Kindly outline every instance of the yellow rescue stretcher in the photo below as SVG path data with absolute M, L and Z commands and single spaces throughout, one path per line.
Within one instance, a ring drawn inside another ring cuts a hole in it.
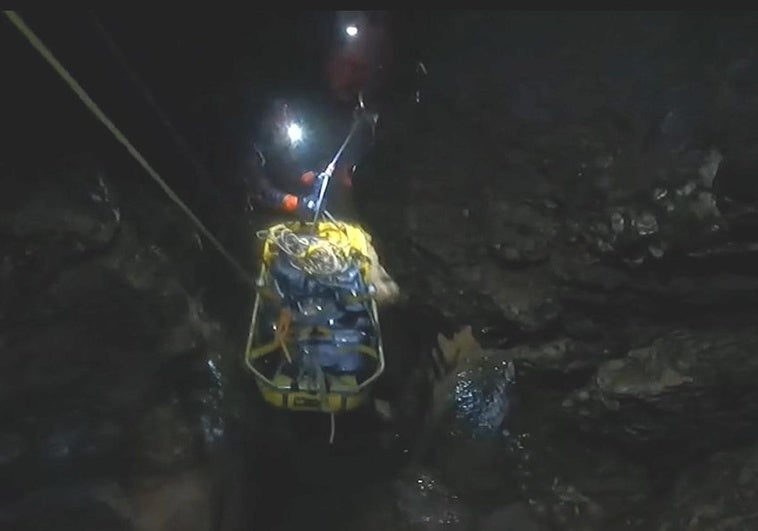
M 275 225 L 257 234 L 263 241 L 261 266 L 256 288 L 256 295 L 244 358 L 246 367 L 250 370 L 265 401 L 276 407 L 290 410 L 335 413 L 354 410 L 366 402 L 370 395 L 372 386 L 384 371 L 385 363 L 378 312 L 372 283 L 370 261 L 375 256 L 369 235 L 359 226 L 332 220 L 313 223 L 293 221 Z

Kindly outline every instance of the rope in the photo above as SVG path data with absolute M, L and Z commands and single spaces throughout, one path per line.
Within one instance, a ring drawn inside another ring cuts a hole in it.
M 255 286 L 254 281 L 248 273 L 194 214 L 189 208 L 173 191 L 125 136 L 105 114 L 80 85 L 55 57 L 52 53 L 15 11 L 4 11 L 5 15 L 39 53 L 53 68 L 85 105 L 128 151 L 165 192 L 169 197 L 190 219 L 200 231 L 217 249 L 227 260 L 246 283 Z
M 335 414 L 333 411 L 330 415 L 330 433 L 329 444 L 333 444 L 334 443 L 336 427 Z
M 316 276 L 327 276 L 344 272 L 349 266 L 351 262 L 351 249 L 349 243 L 342 245 L 318 236 L 310 235 L 301 235 L 284 226 L 259 232 L 258 237 L 271 237 L 279 248 L 293 259 L 293 265 L 307 273 Z
M 132 83 L 138 88 L 147 104 L 151 107 L 163 124 L 171 134 L 174 142 L 194 168 L 198 175 L 204 178 L 209 183 L 213 182 L 211 175 L 195 156 L 191 148 L 174 126 L 166 113 L 157 102 L 147 86 L 129 64 L 124 54 L 111 37 L 107 30 L 94 13 L 90 12 L 90 18 L 93 25 L 122 69 L 126 72 Z

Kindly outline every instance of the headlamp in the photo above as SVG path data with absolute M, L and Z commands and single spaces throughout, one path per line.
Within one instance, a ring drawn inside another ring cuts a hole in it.
M 292 121 L 287 127 L 286 132 L 291 144 L 294 146 L 300 143 L 303 139 L 303 132 L 302 127 L 298 124 Z

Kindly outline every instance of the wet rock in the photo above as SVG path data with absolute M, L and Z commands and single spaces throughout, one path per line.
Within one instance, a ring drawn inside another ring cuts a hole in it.
M 661 285 L 657 290 L 662 298 L 674 299 L 680 301 L 682 306 L 692 308 L 709 309 L 720 309 L 724 315 L 742 313 L 747 316 L 750 312 L 751 302 L 758 291 L 758 281 L 755 277 L 744 275 L 723 273 L 715 273 L 706 278 L 696 275 L 675 277 L 670 279 L 668 283 Z
M 539 270 L 517 271 L 507 270 L 490 261 L 482 260 L 479 264 L 470 266 L 456 272 L 460 279 L 464 279 L 481 298 L 488 299 L 493 312 L 497 312 L 501 321 L 508 323 L 514 332 L 534 334 L 546 331 L 557 323 L 561 310 L 560 304 L 555 299 L 555 288 L 548 279 L 549 273 L 546 267 Z M 476 321 L 481 323 L 481 317 L 475 314 Z M 461 317 L 466 314 L 459 314 L 455 317 Z M 470 296 L 468 301 L 475 297 Z
M 114 201 L 108 181 L 99 169 L 74 166 L 69 168 L 49 170 L 56 173 L 56 178 L 44 179 L 38 175 L 29 175 L 35 169 L 26 169 L 24 174 L 2 173 L 0 180 L 4 195 L 0 202 L 0 234 L 4 242 L 0 280 L 5 288 L 0 299 L 0 315 L 14 319 L 18 313 L 24 313 L 30 301 L 50 279 L 73 264 L 105 250 L 117 237 L 121 224 L 120 212 Z
M 119 467 L 118 459 L 125 441 L 124 428 L 114 420 L 103 418 L 98 419 L 92 413 L 88 414 L 83 411 L 64 411 L 57 417 L 37 420 L 37 446 L 40 458 L 46 466 L 52 469 L 64 470 L 74 467 L 84 468 L 97 466 L 101 472 L 112 464 Z
M 554 219 L 544 214 L 529 204 L 523 203 L 493 202 L 488 207 L 487 218 L 484 222 L 487 227 L 486 233 L 489 240 L 489 244 L 492 255 L 502 264 L 506 267 L 521 267 L 545 261 L 549 257 L 553 242 L 558 233 Z
M 684 471 L 676 482 L 672 493 L 665 503 L 666 509 L 656 529 L 660 531 L 689 530 L 746 530 L 754 528 L 758 517 L 756 510 L 758 503 L 758 446 L 753 445 L 746 448 L 720 451 L 702 462 L 693 465 Z
M 465 14 L 465 18 L 492 22 L 480 46 L 463 46 L 479 36 L 458 18 L 438 34 L 450 33 L 445 61 L 431 71 L 441 104 L 425 127 L 433 134 L 415 136 L 405 122 L 398 125 L 399 171 L 385 171 L 391 186 L 372 186 L 391 199 L 373 213 L 377 225 L 391 225 L 390 235 L 401 234 L 406 220 L 417 246 L 401 243 L 393 252 L 411 264 L 403 277 L 417 296 L 455 321 L 515 324 L 517 334 L 531 333 L 529 344 L 510 350 L 499 359 L 565 373 L 580 372 L 621 353 L 661 328 L 726 322 L 746 351 L 753 350 L 748 313 L 755 290 L 747 267 L 741 275 L 686 275 L 675 269 L 658 274 L 661 263 L 676 268 L 682 255 L 699 262 L 716 255 L 741 262 L 747 254 L 724 241 L 742 226 L 746 239 L 754 238 L 756 221 L 754 165 L 747 159 L 728 195 L 740 195 L 740 205 L 717 204 L 719 178 L 713 179 L 716 156 L 702 161 L 687 150 L 696 143 L 709 80 L 718 91 L 712 114 L 716 125 L 721 124 L 739 137 L 750 132 L 756 108 L 753 76 L 755 61 L 747 57 L 737 68 L 724 49 L 733 38 L 742 57 L 747 43 L 709 16 L 692 26 L 678 18 L 675 25 L 647 19 L 625 31 L 608 24 L 608 14 L 590 21 L 591 31 L 565 36 L 567 18 L 552 18 L 551 46 L 526 41 L 531 29 L 520 15 Z M 102 297 L 89 304 L 59 290 L 51 326 L 33 329 L 39 341 L 4 325 L 1 397 L 19 405 L 34 396 L 64 397 L 73 392 L 122 411 L 143 411 L 145 391 L 154 376 L 152 358 L 184 362 L 206 337 L 201 320 L 194 322 L 195 307 L 170 280 L 180 276 L 179 288 L 206 281 L 189 266 L 197 256 L 190 231 L 179 231 L 166 201 L 124 201 L 140 221 L 130 237 L 122 219 L 114 231 L 108 210 L 90 196 L 68 210 L 67 194 L 43 192 L 17 212 L 17 197 L 3 193 L 3 234 L 13 237 L 0 268 L 2 316 L 15 315 L 25 292 L 18 280 L 30 276 L 27 287 L 57 275 L 62 259 L 79 259 L 124 243 L 124 248 L 102 260 L 136 292 L 150 294 L 147 301 L 123 294 L 93 275 L 92 284 L 116 296 L 111 306 Z M 730 394 L 755 377 L 750 358 L 717 347 L 711 360 L 702 360 L 697 345 L 685 345 L 672 357 L 664 339 L 660 349 L 602 366 L 594 383 L 564 401 L 561 395 L 548 405 L 593 433 L 610 432 L 624 440 L 675 436 L 675 449 L 686 451 L 698 435 L 732 428 L 754 417 L 749 394 Z M 648 485 L 607 448 L 595 455 L 559 445 L 575 435 L 556 433 L 538 443 L 554 452 L 527 445 L 536 457 L 523 472 L 551 463 L 527 491 L 555 528 L 619 529 L 626 523 L 608 516 L 628 512 Z M 439 458 L 456 487 L 484 472 L 481 490 L 510 480 L 513 469 L 498 462 L 499 437 L 466 439 L 479 428 L 494 435 L 502 407 L 501 386 L 487 379 L 503 367 L 475 364 L 453 368 L 440 389 Z M 179 428 L 179 407 L 145 424 L 162 424 L 170 434 L 159 438 L 185 440 L 188 428 Z M 169 443 L 145 442 L 149 461 L 177 467 L 182 458 L 171 455 Z M 437 508 L 416 510 L 411 503 L 403 514 L 418 526 L 446 522 Z M 70 441 L 82 427 L 72 420 L 73 432 L 55 426 L 43 440 L 59 441 L 49 447 L 76 449 Z M 583 258 L 576 270 L 562 277 L 553 260 L 561 252 Z M 102 316 L 93 327 L 63 319 L 81 303 L 89 309 L 77 315 Z M 178 402 L 191 410 L 212 398 L 190 392 Z M 680 24 L 698 36 L 719 35 L 715 50 L 708 41 L 679 33 Z M 697 306 L 697 312 L 671 312 L 672 302 Z M 499 231 L 486 232 L 487 215 L 503 223 Z M 66 276 L 63 284 L 86 287 L 86 273 L 77 280 Z M 555 219 L 564 238 L 557 241 L 547 229 Z M 693 41 L 709 52 L 690 61 Z M 506 35 L 507 46 L 494 46 L 491 35 Z M 587 353 L 581 340 L 603 345 Z M 489 204 L 482 200 L 492 189 L 498 192 Z M 643 34 L 646 46 L 629 48 Z M 526 209 L 527 190 L 537 196 Z M 504 196 L 506 209 L 494 213 Z M 57 208 L 60 227 L 51 223 Z M 594 254 L 584 262 L 585 246 Z M 533 204 L 551 205 L 548 213 Z M 616 266 L 634 266 L 635 274 Z M 467 459 L 482 458 L 470 468 Z
M 714 190 L 719 196 L 731 199 L 737 205 L 753 205 L 758 198 L 758 188 L 756 188 L 754 177 L 758 152 L 752 142 L 748 140 L 748 145 L 744 145 L 741 141 L 739 146 L 733 146 L 725 155 L 719 166 L 712 182 Z
M 221 399 L 217 391 L 213 390 L 197 392 L 189 398 L 190 407 L 195 411 L 194 415 L 196 424 L 195 431 L 199 432 L 203 447 L 208 452 L 212 452 L 217 449 L 222 442 L 225 434 L 225 424 L 221 408 Z
M 580 342 L 570 338 L 566 337 L 543 343 L 522 345 L 506 350 L 504 354 L 507 359 L 511 360 L 518 366 L 526 367 L 540 371 L 556 371 L 567 373 L 582 370 L 596 366 L 607 354 L 601 349 Z
M 649 183 L 627 183 L 614 189 L 614 194 L 585 207 L 583 211 L 567 212 L 574 221 L 567 224 L 566 238 L 570 242 L 585 241 L 595 255 L 620 260 L 627 265 L 635 267 L 707 248 L 726 239 L 726 222 L 718 208 L 709 180 L 721 160 L 718 151 L 706 151 L 689 151 L 674 155 L 664 160 L 652 158 L 648 161 L 658 173 Z
M 114 203 L 110 189 L 101 170 L 96 169 L 71 168 L 62 172 L 57 179 L 47 182 L 41 193 L 36 193 L 21 203 L 13 219 L 12 234 L 18 238 L 39 244 L 68 246 L 81 252 L 102 247 L 112 239 L 120 221 L 120 213 Z
M 63 387 L 86 375 L 90 369 L 88 362 L 98 353 L 76 347 L 87 344 L 89 326 L 74 327 L 61 324 L 41 330 L 36 336 L 19 340 L 6 350 L 2 359 L 3 367 L 8 370 L 5 374 L 2 397 L 4 399 L 23 393 L 34 393 L 53 390 Z M 59 356 L 67 358 L 66 365 L 61 365 Z
M 570 429 L 558 428 L 556 423 L 544 416 L 534 422 L 534 429 L 511 433 L 507 440 L 507 452 L 511 480 L 519 487 L 521 499 L 528 501 L 529 512 L 535 520 L 550 528 L 572 530 L 620 529 L 631 528 L 642 520 L 649 496 L 650 482 L 644 467 L 631 462 L 623 455 L 607 447 L 579 439 Z M 646 529 L 643 525 L 634 529 Z
M 47 277 L 90 254 L 104 250 L 115 238 L 121 223 L 121 214 L 114 198 L 110 183 L 97 163 L 72 159 L 52 168 L 26 168 L 23 173 L 4 172 L 0 177 L 4 195 L 0 203 L 0 231 L 6 243 L 5 251 L 6 277 L 13 283 L 16 296 L 23 297 L 25 293 L 36 290 Z M 49 179 L 34 172 L 54 172 L 55 178 Z
M 146 414 L 139 427 L 138 459 L 150 469 L 165 471 L 175 470 L 191 463 L 197 456 L 198 442 L 196 438 L 196 433 L 177 404 L 167 404 L 155 407 Z
M 422 289 L 417 284 L 415 288 L 414 299 L 430 305 L 437 311 L 442 319 L 451 322 L 457 322 L 461 320 L 475 321 L 494 326 L 503 324 L 504 318 L 502 310 L 489 294 L 483 292 L 479 286 L 472 283 L 472 268 L 468 268 L 463 279 L 454 271 L 450 271 L 448 275 L 438 274 L 423 275 Z
M 514 380 L 514 368 L 501 351 L 483 349 L 473 336 L 469 326 L 448 339 L 441 335 L 438 338 L 440 350 L 436 355 L 443 365 L 443 376 L 434 386 L 431 407 L 420 435 L 416 450 L 419 457 L 429 452 L 429 458 L 441 472 L 443 480 L 458 492 L 463 493 L 486 491 L 503 482 L 503 473 L 497 467 L 499 447 L 511 408 L 511 393 Z
M 368 491 L 369 499 L 358 502 L 359 509 L 349 523 L 351 527 L 375 531 L 383 531 L 390 529 L 401 531 L 468 531 L 475 528 L 476 519 L 472 508 L 441 482 L 437 476 L 422 468 L 412 467 L 401 472 L 394 480 L 384 483 Z
M 506 318 L 516 324 L 523 333 L 533 335 L 546 331 L 557 323 L 561 315 L 562 307 L 551 297 L 544 298 L 536 297 L 523 306 L 519 306 L 511 304 L 503 308 L 503 313 Z
M 450 215 L 453 211 L 460 212 L 456 205 L 431 202 L 424 202 L 413 206 L 416 213 L 414 217 L 416 221 L 411 228 L 410 234 L 413 241 L 417 245 L 431 256 L 439 257 L 447 267 L 462 264 L 471 264 L 475 259 L 476 255 L 473 251 L 481 239 L 481 235 L 477 234 L 475 225 L 464 214 Z
M 170 358 L 194 352 L 202 345 L 202 336 L 190 322 L 183 322 L 165 331 L 158 347 L 158 352 L 162 354 L 165 358 Z
M 138 531 L 171 531 L 175 530 L 198 531 L 212 531 L 216 529 L 213 518 L 212 480 L 205 469 L 193 469 L 180 474 L 164 477 L 152 477 L 141 480 L 130 489 L 130 498 L 133 508 L 133 528 Z
M 595 433 L 606 433 L 625 444 L 686 442 L 690 451 L 706 448 L 753 428 L 749 420 L 757 414 L 753 382 L 758 370 L 752 355 L 758 341 L 748 329 L 735 330 L 722 328 L 698 331 L 678 330 L 658 338 L 649 345 L 629 352 L 626 357 L 607 361 L 599 367 L 591 385 L 575 393 L 569 412 Z
M 438 419 L 447 410 L 452 410 L 461 424 L 460 429 L 468 431 L 470 435 L 487 437 L 498 433 L 507 416 L 510 406 L 507 393 L 514 380 L 513 367 L 504 357 L 504 352 L 484 349 L 473 336 L 471 327 L 465 327 L 450 339 L 438 334 L 439 351 L 435 353 L 435 357 L 440 360 L 447 373 L 435 387 L 433 400 L 434 408 L 431 416 Z
M 708 189 L 712 189 L 714 181 L 718 172 L 723 156 L 718 150 L 714 149 L 708 151 L 698 172 L 700 179 L 700 184 Z
M 396 501 L 395 509 L 399 516 L 400 521 L 411 529 L 427 530 L 431 531 L 444 529 L 457 530 L 468 529 L 471 523 L 472 516 L 463 503 L 435 477 L 427 472 L 419 471 L 415 473 L 407 473 L 401 478 L 395 481 L 393 489 Z
M 621 269 L 599 262 L 587 256 L 562 253 L 552 261 L 552 270 L 556 277 L 561 283 L 564 290 L 573 286 L 577 286 L 585 290 L 602 295 L 606 292 L 610 292 L 622 288 L 631 282 L 630 274 Z
M 194 353 L 219 333 L 220 326 L 209 318 L 198 300 L 189 296 L 175 280 L 165 283 L 160 289 L 138 290 L 129 285 L 119 273 L 96 263 L 68 269 L 34 298 L 34 305 L 25 313 L 14 317 L 20 324 L 14 327 L 0 364 L 9 369 L 4 373 L 8 380 L 0 392 L 0 396 L 8 396 L 39 393 L 68 393 L 75 396 L 97 398 L 99 406 L 109 406 L 129 414 L 140 407 L 158 372 L 170 359 Z
M 130 223 L 124 226 L 117 242 L 109 252 L 101 257 L 102 263 L 122 276 L 133 287 L 138 290 L 160 289 L 162 282 L 176 282 L 170 277 L 177 272 L 169 257 L 164 249 L 151 241 L 145 235 L 138 232 L 139 228 Z
M 218 358 L 208 359 L 203 352 L 197 352 L 190 355 L 178 356 L 163 366 L 155 381 L 151 400 L 171 407 L 174 414 L 179 415 L 186 424 L 186 428 L 190 430 L 195 441 L 197 451 L 213 451 L 222 441 L 225 431 L 224 407 L 227 403 L 223 400 L 225 387 L 221 380 L 222 376 L 218 367 Z M 228 370 L 239 370 L 236 366 Z M 246 380 L 241 385 L 248 385 Z
M 40 291 L 35 298 L 38 307 L 28 314 L 28 318 L 40 321 L 48 320 L 69 321 L 77 319 L 88 320 L 104 330 L 97 335 L 103 337 L 112 334 L 111 339 L 114 344 L 147 344 L 160 333 L 160 317 L 170 305 L 163 301 L 157 293 L 140 293 L 126 284 L 120 276 L 106 268 L 96 264 L 89 264 L 69 269 L 63 272 L 45 289 Z M 135 338 L 130 343 L 125 337 Z
M 214 319 L 208 312 L 199 298 L 188 294 L 187 300 L 188 306 L 188 312 L 187 314 L 188 320 L 192 327 L 207 344 L 214 345 L 218 345 L 223 336 L 223 328 L 220 322 Z
M 160 366 L 160 359 L 151 350 L 133 349 L 114 349 L 106 350 L 109 363 L 98 366 L 97 371 L 93 373 L 80 390 L 82 395 L 92 400 L 98 400 L 99 407 L 112 411 L 114 415 L 121 415 L 127 418 L 132 418 L 145 404 L 155 384 L 155 378 Z
M 27 331 L 6 350 L 0 361 L 8 371 L 3 374 L 3 383 L 0 393 L 0 399 L 5 400 L 15 399 L 34 400 L 41 396 L 55 397 L 68 402 L 72 400 L 91 400 L 99 407 L 112 407 L 116 410 L 123 408 L 127 412 L 138 406 L 149 386 L 150 378 L 158 369 L 159 359 L 143 345 L 128 345 L 134 341 L 140 341 L 139 333 L 131 333 L 133 329 L 128 326 L 128 314 L 124 314 L 121 321 L 112 322 L 88 321 L 84 319 L 65 320 Z M 56 399 L 44 403 L 56 411 L 57 406 Z M 121 341 L 126 342 L 124 346 L 117 345 Z
M 494 511 L 482 519 L 477 528 L 478 531 L 547 531 L 546 527 L 535 519 L 534 516 L 525 503 L 521 502 L 512 504 Z
M 131 505 L 126 493 L 116 482 L 97 481 L 95 482 L 72 482 L 35 491 L 12 503 L 0 506 L 0 528 L 22 531 L 35 531 L 65 529 L 74 529 L 84 531 L 133 531 Z

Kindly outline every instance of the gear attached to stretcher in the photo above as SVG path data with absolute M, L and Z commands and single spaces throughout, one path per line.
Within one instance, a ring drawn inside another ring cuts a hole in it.
M 372 250 L 369 235 L 358 226 L 337 222 L 316 223 L 289 222 L 276 225 L 257 234 L 263 241 L 262 261 L 245 359 L 266 401 L 280 408 L 317 411 L 333 413 L 355 409 L 365 402 L 373 383 L 384 371 L 384 359 L 374 290 L 370 280 Z

